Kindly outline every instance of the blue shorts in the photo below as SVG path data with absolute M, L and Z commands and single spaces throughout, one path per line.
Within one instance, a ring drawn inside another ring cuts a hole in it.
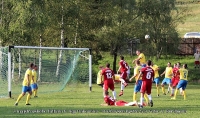
M 153 82 L 156 82 L 154 83 L 159 84 L 160 80 L 159 82 L 159 77 L 156 78 L 155 77 Z
M 135 83 L 134 91 L 135 93 L 140 91 L 142 83 L 142 80 L 138 80 L 137 85 Z
M 146 67 L 146 64 L 141 64 L 142 68 Z
M 164 78 L 164 79 L 161 84 L 164 84 L 162 85 L 167 84 L 171 84 L 171 79 L 169 78 Z
M 186 90 L 185 89 L 187 85 L 187 80 L 184 80 L 180 79 L 179 83 L 178 81 L 177 89 L 183 88 L 182 89 L 182 90 Z
M 31 86 L 22 86 L 22 92 L 24 93 L 32 91 Z
M 34 90 L 32 89 L 37 89 L 38 87 L 36 83 L 32 84 L 31 85 L 31 89 Z

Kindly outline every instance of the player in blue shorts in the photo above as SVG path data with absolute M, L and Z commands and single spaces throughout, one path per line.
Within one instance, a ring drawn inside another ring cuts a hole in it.
M 32 70 L 34 66 L 34 65 L 32 62 L 29 66 L 29 67 L 26 71 L 22 85 L 22 92 L 19 96 L 16 102 L 15 101 L 15 106 L 17 106 L 19 101 L 20 101 L 22 97 L 26 94 L 27 91 L 28 93 L 26 101 L 26 105 L 32 105 L 28 103 L 30 102 L 29 101 L 32 94 L 32 92 L 30 84 L 32 77 Z
M 169 62 L 168 61 L 167 66 L 165 70 L 160 76 L 163 77 L 161 76 L 165 74 L 165 78 L 163 80 L 161 84 L 162 88 L 162 91 L 165 96 L 166 94 L 165 90 L 164 85 L 168 84 L 170 87 L 171 89 L 171 79 L 173 75 L 172 66 L 171 68 L 171 63 Z
M 160 68 L 159 67 L 159 66 L 153 64 L 153 61 L 151 66 L 154 71 L 154 81 L 152 81 L 156 84 L 157 92 L 157 97 L 159 97 L 160 89 L 159 85 L 160 81 L 159 76 L 159 72 L 158 72 Z
M 188 75 L 187 64 L 183 64 L 183 68 L 182 68 L 178 70 L 180 73 L 180 81 L 179 81 L 177 86 L 176 89 L 176 90 L 174 95 L 175 96 L 170 99 L 176 99 L 177 93 L 178 93 L 178 89 L 182 88 L 182 92 L 184 97 L 184 100 L 186 100 L 186 95 L 185 91 L 187 84 L 188 78 L 187 80 Z
M 38 87 L 37 82 L 37 68 L 38 70 L 37 65 L 34 65 L 34 67 L 32 71 L 32 75 L 31 84 L 32 92 L 34 96 L 34 97 L 38 97 L 37 94 Z
M 140 92 L 141 87 L 142 83 L 142 78 L 141 76 L 137 82 L 134 87 L 133 98 L 133 102 L 138 101 L 136 100 L 137 96 L 136 96 L 138 92 Z M 138 76 L 142 67 L 140 64 L 140 61 L 139 60 L 135 61 L 135 63 L 136 65 L 134 69 L 134 75 L 128 80 L 131 81 L 132 81 L 133 78 L 138 78 Z M 148 104 L 148 98 L 145 93 L 145 99 Z

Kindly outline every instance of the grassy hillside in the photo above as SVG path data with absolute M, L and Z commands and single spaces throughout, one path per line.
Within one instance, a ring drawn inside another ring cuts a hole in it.
M 200 27 L 198 27 L 200 24 L 200 2 L 197 1 L 199 0 L 177 0 L 177 2 L 183 2 L 183 4 L 177 4 L 177 7 L 187 7 L 190 15 L 188 15 L 185 19 L 185 23 L 181 24 L 178 25 L 177 29 L 179 33 L 179 36 L 182 37 L 183 37 L 186 32 L 200 32 Z

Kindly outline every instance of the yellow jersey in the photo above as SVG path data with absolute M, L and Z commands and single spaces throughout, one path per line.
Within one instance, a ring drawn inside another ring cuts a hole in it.
M 145 64 L 146 62 L 145 55 L 142 53 L 140 53 L 138 57 L 141 59 L 139 60 L 141 64 Z
M 37 81 L 37 73 L 33 68 L 32 73 L 32 75 L 33 79 L 31 79 L 31 84 L 38 82 Z
M 102 81 L 103 81 L 103 77 L 102 75 L 102 80 L 101 82 L 101 76 L 102 70 L 99 70 L 98 74 L 97 75 L 97 84 L 101 84 Z
M 165 78 L 170 78 L 171 79 L 173 75 L 173 71 L 172 67 L 166 67 L 165 74 Z
M 153 65 L 152 68 L 154 71 L 154 78 L 158 78 L 159 76 L 158 68 L 160 68 L 156 65 Z
M 187 79 L 188 75 L 188 70 L 183 68 L 181 68 L 180 70 L 179 68 L 180 75 L 180 79 L 185 80 L 189 80 Z
M 30 86 L 30 84 L 32 77 L 32 70 L 30 68 L 26 70 L 24 78 L 22 85 L 25 86 Z
M 142 67 L 140 66 L 136 66 L 134 69 L 134 73 L 135 79 L 137 79 L 139 75 L 140 71 Z M 143 78 L 141 77 L 138 79 L 141 80 Z

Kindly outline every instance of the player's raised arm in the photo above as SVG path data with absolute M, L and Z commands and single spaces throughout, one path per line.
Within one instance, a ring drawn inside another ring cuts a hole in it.
M 135 78 L 138 77 L 136 76 L 140 74 L 136 74 L 138 73 L 136 71 L 138 70 L 134 69 L 134 75 L 129 79 L 130 83 L 134 77 Z
M 165 73 L 167 71 L 164 71 L 160 76 L 162 77 Z
M 139 57 L 135 59 L 131 62 L 134 64 L 135 62 L 140 60 L 141 59 L 143 58 Z
M 136 74 L 132 76 L 129 80 L 131 82 L 133 78 L 134 78 L 138 75 Z

